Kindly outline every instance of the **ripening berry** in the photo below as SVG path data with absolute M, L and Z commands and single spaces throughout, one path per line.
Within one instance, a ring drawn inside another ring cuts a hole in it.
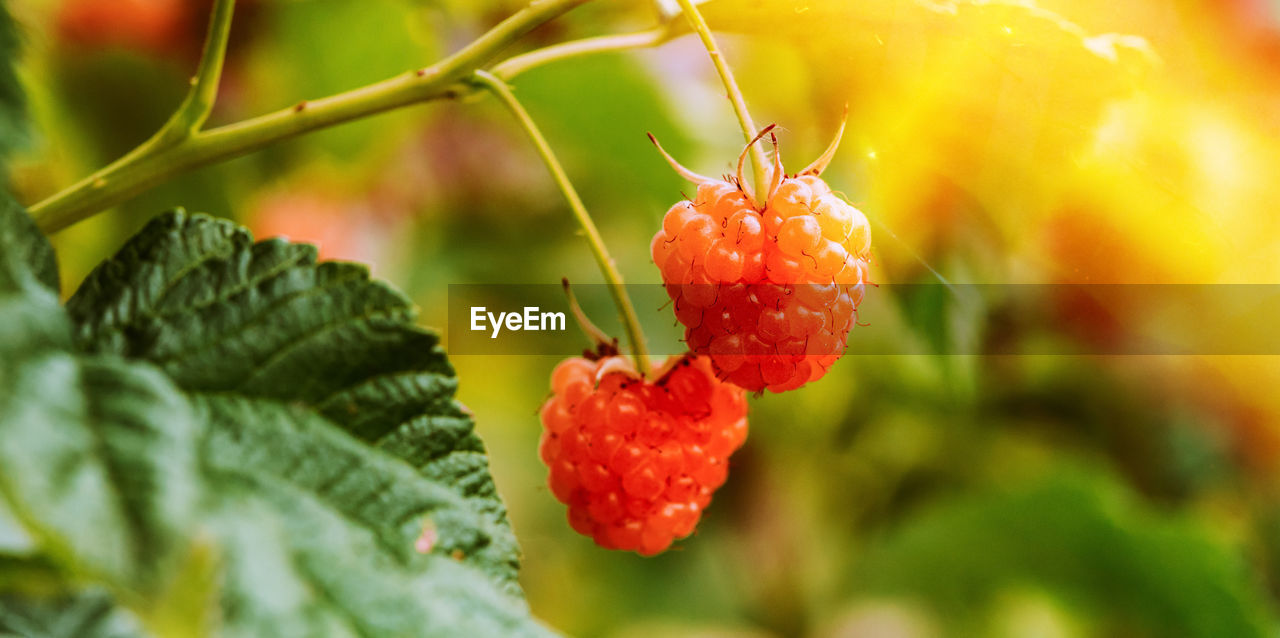
M 134 50 L 159 56 L 170 54 L 181 48 L 187 35 L 189 16 L 185 0 L 64 0 L 59 7 L 57 17 L 58 34 L 62 40 L 74 45 L 92 49 L 103 49 L 117 47 Z
M 634 551 L 650 557 L 667 549 L 674 540 L 691 534 L 715 490 L 726 481 L 729 455 L 744 443 L 747 434 L 746 403 L 742 389 L 716 380 L 708 359 L 686 355 L 669 359 L 665 368 L 644 379 L 638 375 L 628 359 L 614 355 L 595 362 L 575 357 L 558 364 L 551 377 L 553 394 L 543 405 L 540 416 L 544 428 L 539 453 L 549 469 L 548 485 L 557 499 L 568 506 L 568 519 L 573 529 L 594 539 L 601 547 Z
M 770 185 L 757 203 L 742 190 L 741 157 L 737 178 L 713 179 L 693 174 L 662 153 L 679 173 L 698 184 L 694 199 L 672 205 L 651 244 L 651 255 L 661 274 L 692 353 L 709 356 L 717 376 L 748 390 L 783 392 L 821 378 L 842 354 L 865 291 L 871 244 L 869 223 L 865 215 L 832 192 L 818 175 L 829 161 L 839 141 L 839 136 L 816 163 L 792 176 L 784 175 L 776 150 Z

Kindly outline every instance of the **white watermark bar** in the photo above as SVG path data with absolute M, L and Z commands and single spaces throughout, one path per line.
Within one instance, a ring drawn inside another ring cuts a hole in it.
M 471 306 L 471 332 L 493 330 L 489 339 L 497 339 L 504 328 L 509 331 L 566 331 L 566 314 L 562 312 L 543 312 L 536 306 L 526 306 L 519 311 L 503 312 L 490 312 L 485 306 Z
M 926 284 L 868 285 L 856 313 L 857 324 L 848 332 L 845 355 L 1063 355 L 1158 356 L 1167 355 L 1280 355 L 1280 284 Z M 445 344 L 453 355 L 575 355 L 593 347 L 576 324 L 560 284 L 450 284 Z M 634 302 L 654 356 L 685 353 L 684 326 L 677 322 L 668 290 L 659 284 L 629 284 L 624 287 Z M 608 334 L 622 338 L 623 332 L 607 284 L 574 284 L 573 289 L 589 318 Z M 723 289 L 708 285 L 695 296 L 713 300 Z M 803 294 L 799 285 L 784 286 L 784 295 Z

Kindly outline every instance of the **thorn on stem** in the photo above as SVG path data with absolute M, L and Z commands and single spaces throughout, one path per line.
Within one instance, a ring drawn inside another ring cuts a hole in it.
M 303 100 L 294 106 L 293 110 L 295 113 L 299 113 L 303 111 L 308 105 L 307 101 Z

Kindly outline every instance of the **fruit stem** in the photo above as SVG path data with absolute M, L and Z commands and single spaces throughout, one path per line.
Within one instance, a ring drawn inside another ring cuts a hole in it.
M 736 176 L 739 184 L 743 183 L 742 171 L 744 163 L 749 153 L 765 135 L 770 133 L 775 127 L 774 123 L 761 130 L 749 141 L 740 154 L 737 165 Z M 772 185 L 766 186 L 761 182 L 757 181 L 754 186 L 757 191 L 762 188 L 766 188 L 763 194 L 765 202 L 771 196 L 773 190 Z M 775 152 L 775 162 L 780 161 Z
M 694 0 L 677 0 L 692 29 L 699 37 L 708 53 L 732 104 L 749 151 L 753 168 L 754 190 L 766 188 L 768 164 L 764 149 L 751 143 L 757 137 L 758 132 L 749 112 L 743 95 L 717 44 L 709 26 L 694 4 Z M 758 206 L 765 203 L 758 200 L 759 193 L 755 193 L 753 198 Z M 747 195 L 754 195 L 749 190 Z
M 608 286 L 627 334 L 638 369 L 644 374 L 651 369 L 649 357 L 640 323 L 630 299 L 623 285 L 623 279 L 609 254 L 602 238 L 591 217 L 548 143 L 529 114 L 523 107 L 505 82 L 492 74 L 482 70 L 476 70 L 473 75 L 474 82 L 487 89 L 511 112 L 528 136 L 565 198 L 576 220 L 586 236 L 594 257 Z
M 279 140 L 432 99 L 462 96 L 473 89 L 465 80 L 520 37 L 540 25 L 589 0 L 536 0 L 452 55 L 431 66 L 339 94 L 306 102 L 271 113 L 212 129 L 200 130 L 215 97 L 232 11 L 232 0 L 221 0 L 215 4 L 210 35 L 193 90 L 178 111 L 158 133 L 122 157 L 59 192 L 28 208 L 41 230 L 50 234 L 116 205 L 176 175 L 256 150 Z

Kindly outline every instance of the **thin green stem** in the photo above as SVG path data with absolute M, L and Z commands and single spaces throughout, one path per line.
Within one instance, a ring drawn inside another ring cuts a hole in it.
M 709 26 L 696 7 L 693 0 L 677 0 L 692 29 L 699 37 L 708 53 L 732 104 L 746 143 L 750 145 L 749 150 L 753 168 L 754 184 L 757 198 L 762 195 L 759 190 L 768 188 L 768 162 L 763 149 L 759 144 L 750 144 L 756 137 L 758 132 L 751 118 L 744 98 L 717 44 Z M 757 200 L 758 205 L 764 203 Z
M 169 125 L 130 153 L 49 198 L 29 207 L 40 228 L 47 233 L 57 231 L 124 201 L 173 176 L 215 162 L 242 155 L 282 139 L 427 100 L 456 96 L 471 91 L 470 85 L 461 82 L 528 31 L 589 0 L 534 0 L 530 5 L 516 13 L 456 53 L 434 65 L 347 92 L 312 101 L 299 102 L 296 106 L 212 130 L 197 130 L 184 135 L 173 134 Z M 220 40 L 224 46 L 227 26 L 218 16 L 230 17 L 230 1 L 224 0 L 216 5 L 209 48 Z M 212 100 L 217 87 L 201 81 L 201 74 L 192 89 L 199 95 L 191 100 L 193 113 L 199 113 L 206 98 Z M 221 53 L 207 59 L 206 72 L 221 67 Z
M 503 80 L 483 70 L 478 70 L 473 74 L 474 82 L 487 89 L 495 95 L 513 115 L 527 134 L 566 200 L 576 220 L 586 236 L 593 255 L 608 286 L 627 334 L 637 366 L 642 374 L 649 374 L 651 366 L 646 344 L 637 314 L 623 285 L 623 279 L 609 254 L 602 238 L 591 217 L 548 143 L 530 116 Z
M 550 63 L 592 54 L 658 46 L 673 38 L 676 34 L 672 26 L 669 25 L 641 32 L 601 36 L 571 41 L 549 46 L 509 58 L 491 68 L 490 73 L 499 78 L 508 81 L 530 69 Z

